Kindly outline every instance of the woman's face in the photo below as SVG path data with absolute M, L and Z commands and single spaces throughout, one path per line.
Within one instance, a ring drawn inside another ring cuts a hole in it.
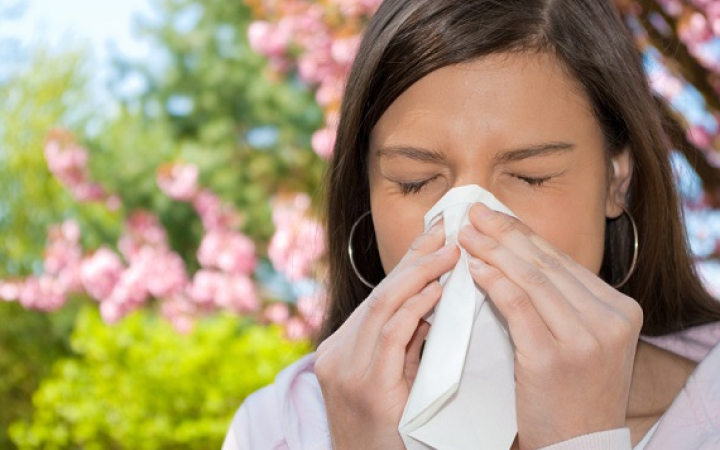
M 580 86 L 566 74 L 552 57 L 542 54 L 499 54 L 468 63 L 441 68 L 418 81 L 399 97 L 382 116 L 371 133 L 369 176 L 372 214 L 382 263 L 387 274 L 397 265 L 416 236 L 422 233 L 424 214 L 451 188 L 475 183 L 491 192 L 535 232 L 588 269 L 598 274 L 602 261 L 606 217 L 620 216 L 631 172 L 631 163 L 628 150 L 608 161 L 602 131 Z

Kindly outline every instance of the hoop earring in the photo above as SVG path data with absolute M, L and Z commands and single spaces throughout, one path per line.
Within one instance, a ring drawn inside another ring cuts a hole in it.
M 351 229 L 348 244 L 347 250 L 349 258 L 350 263 L 353 270 L 358 278 L 363 284 L 373 290 L 376 286 L 371 283 L 364 278 L 360 273 L 354 261 L 353 256 L 354 253 L 352 244 L 355 231 L 360 221 L 371 214 L 371 211 L 367 211 L 360 216 L 354 223 Z
M 625 285 L 635 271 L 638 257 L 639 249 L 639 238 L 637 226 L 632 216 L 628 210 L 622 205 L 623 212 L 628 218 L 631 224 L 633 231 L 633 237 L 634 241 L 633 246 L 633 255 L 630 267 L 627 274 L 625 276 L 619 283 L 612 285 L 613 288 L 618 289 Z

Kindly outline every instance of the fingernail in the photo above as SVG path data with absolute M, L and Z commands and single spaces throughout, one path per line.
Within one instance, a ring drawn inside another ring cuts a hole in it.
M 437 234 L 442 229 L 442 225 L 441 221 L 436 221 L 431 227 L 429 231 L 430 234 Z
M 430 283 L 423 288 L 422 292 L 429 292 L 434 289 L 436 288 L 434 287 L 438 284 L 437 281 L 434 281 Z
M 496 213 L 486 205 L 482 203 L 476 203 L 474 208 L 476 216 L 481 219 L 487 219 L 493 217 Z
M 440 255 L 445 255 L 450 253 L 454 250 L 455 246 L 454 244 L 446 244 L 441 248 L 439 249 L 437 253 Z
M 475 227 L 470 224 L 467 224 L 461 228 L 459 233 L 457 237 L 465 242 L 470 241 L 475 241 L 479 238 L 480 234 Z
M 474 257 L 470 256 L 469 259 L 469 263 L 470 269 L 477 272 L 482 271 L 486 266 L 487 268 L 487 264 L 483 261 Z

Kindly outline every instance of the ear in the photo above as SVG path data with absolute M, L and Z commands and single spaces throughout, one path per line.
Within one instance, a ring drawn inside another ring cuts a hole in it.
M 634 163 L 632 159 L 630 150 L 627 146 L 617 155 L 611 158 L 610 162 L 611 166 L 611 172 L 609 180 L 608 189 L 606 200 L 606 217 L 611 218 L 616 218 L 623 214 L 623 208 L 627 202 L 626 197 L 630 186 L 633 170 Z

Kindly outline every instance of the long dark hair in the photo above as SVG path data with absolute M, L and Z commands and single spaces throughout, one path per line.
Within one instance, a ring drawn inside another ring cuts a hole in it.
M 685 148 L 691 145 L 661 100 L 653 97 L 643 73 L 640 56 L 610 0 L 385 0 L 368 26 L 347 82 L 336 144 L 327 175 L 328 284 L 329 302 L 320 340 L 332 334 L 371 292 L 354 274 L 346 252 L 352 224 L 370 208 L 367 159 L 370 132 L 386 109 L 411 85 L 436 69 L 502 52 L 545 52 L 555 56 L 564 69 L 584 87 L 603 132 L 609 158 L 629 147 L 634 163 L 627 207 L 637 223 L 640 238 L 637 270 L 620 290 L 638 301 L 644 312 L 643 333 L 655 336 L 720 319 L 720 303 L 705 290 L 695 271 L 686 240 L 681 211 L 668 156 L 672 148 Z M 628 220 L 608 220 L 604 258 L 600 276 L 610 284 L 622 279 L 629 266 L 632 241 Z M 370 220 L 361 221 L 354 236 L 355 259 L 365 277 L 377 283 L 384 277 Z

